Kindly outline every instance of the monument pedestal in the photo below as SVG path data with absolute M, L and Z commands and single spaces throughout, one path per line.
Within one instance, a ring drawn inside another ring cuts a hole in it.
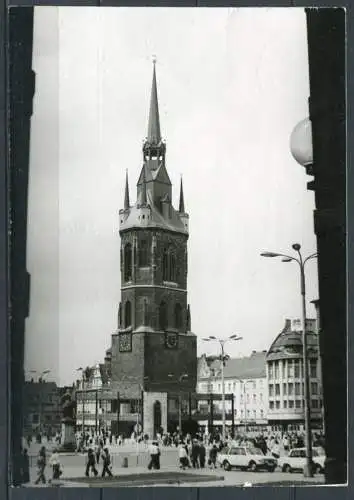
M 74 428 L 74 421 L 71 419 L 65 418 L 62 420 L 61 439 L 60 447 L 59 451 L 64 452 L 75 451 L 77 446 L 76 444 L 76 440 Z

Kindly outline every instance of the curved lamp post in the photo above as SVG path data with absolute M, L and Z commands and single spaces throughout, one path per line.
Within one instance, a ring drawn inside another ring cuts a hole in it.
M 203 341 L 210 342 L 214 341 L 219 343 L 221 351 L 219 358 L 221 361 L 221 368 L 222 390 L 222 436 L 224 442 L 225 440 L 225 393 L 224 370 L 225 365 L 229 357 L 225 352 L 225 343 L 232 341 L 237 341 L 243 338 L 235 334 L 227 338 L 221 339 L 214 336 L 210 336 L 202 339 Z
M 296 243 L 291 246 L 297 252 L 298 257 L 291 256 L 284 254 L 272 252 L 265 252 L 261 253 L 261 256 L 270 258 L 281 257 L 283 262 L 290 262 L 294 261 L 299 265 L 300 273 L 300 286 L 302 302 L 302 319 L 303 351 L 303 367 L 304 385 L 305 421 L 306 443 L 306 465 L 304 468 L 304 477 L 313 477 L 312 456 L 311 427 L 309 379 L 308 368 L 307 334 L 306 333 L 306 299 L 305 276 L 305 264 L 312 259 L 317 258 L 317 253 L 311 254 L 305 258 L 302 256 L 300 244 Z
M 183 373 L 178 377 L 179 385 L 179 405 L 178 403 L 179 411 L 179 431 L 182 436 L 182 399 L 181 382 L 184 380 L 188 379 L 188 375 L 187 373 Z M 168 374 L 169 379 L 170 378 L 174 378 L 174 375 L 172 374 Z

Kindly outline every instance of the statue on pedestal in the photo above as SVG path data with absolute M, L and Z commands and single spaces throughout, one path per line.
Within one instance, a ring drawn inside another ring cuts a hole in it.
M 74 428 L 75 426 L 75 413 L 76 403 L 72 399 L 71 395 L 68 391 L 61 397 L 61 405 L 63 417 L 62 418 L 61 442 L 60 451 L 75 451 L 76 447 L 76 441 Z

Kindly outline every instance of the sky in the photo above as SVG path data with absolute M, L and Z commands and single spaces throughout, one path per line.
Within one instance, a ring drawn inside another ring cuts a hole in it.
M 77 368 L 102 362 L 117 324 L 117 311 L 120 298 L 120 247 L 118 211 L 123 207 L 125 174 L 128 169 L 131 202 L 135 202 L 137 181 L 142 164 L 142 142 L 146 135 L 152 75 L 152 60 L 155 55 L 162 135 L 167 143 L 167 169 L 173 185 L 173 204 L 178 207 L 179 181 L 183 177 L 186 210 L 190 216 L 188 299 L 191 308 L 192 330 L 198 337 L 198 354 L 215 354 L 218 347 L 201 339 L 211 334 L 222 338 L 237 333 L 243 340 L 227 345 L 230 356 L 247 356 L 254 350 L 268 349 L 288 318 L 299 317 L 301 311 L 299 269 L 297 264 L 259 257 L 263 250 L 291 253 L 293 242 L 301 243 L 304 255 L 317 251 L 313 225 L 314 195 L 306 189 L 307 177 L 303 168 L 291 156 L 289 142 L 291 133 L 296 124 L 308 115 L 309 87 L 305 12 L 299 8 L 97 8 L 35 7 L 33 67 L 37 75 L 31 131 L 28 246 L 27 264 L 31 277 L 30 315 L 26 325 L 25 368 L 27 372 L 51 370 L 46 379 L 69 385 L 78 375 Z M 317 261 L 309 261 L 306 274 L 308 317 L 316 317 L 311 301 L 318 298 Z

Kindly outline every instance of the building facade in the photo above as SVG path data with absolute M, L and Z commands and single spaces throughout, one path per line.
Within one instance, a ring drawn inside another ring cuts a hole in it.
M 267 354 L 267 374 L 269 401 L 268 420 L 273 427 L 284 430 L 302 430 L 304 426 L 304 396 L 302 339 L 301 320 L 296 319 L 292 320 L 287 319 L 283 329 L 273 342 Z M 311 428 L 322 427 L 322 389 L 318 334 L 317 331 L 316 320 L 308 319 L 306 322 L 309 364 L 310 390 Z
M 225 402 L 226 425 L 230 428 L 233 423 L 236 428 L 259 429 L 267 426 L 268 400 L 268 387 L 266 375 L 266 351 L 259 352 L 253 351 L 250 357 L 232 358 L 227 361 L 224 370 L 225 393 L 230 399 Z M 203 355 L 198 359 L 198 376 L 197 393 L 202 394 L 220 395 L 222 391 L 221 364 L 220 359 Z M 213 426 L 222 426 L 222 401 L 215 401 L 213 411 L 214 417 Z M 209 408 L 204 404 L 205 419 L 200 415 L 199 424 L 208 427 L 208 416 Z M 203 411 L 203 407 L 200 403 L 200 411 Z
M 189 217 L 185 210 L 182 181 L 180 188 L 179 210 L 174 209 L 172 202 L 172 186 L 166 167 L 166 145 L 161 136 L 155 65 L 154 64 L 148 128 L 148 133 L 143 145 L 143 164 L 137 185 L 137 195 L 135 204 L 131 204 L 127 177 L 125 189 L 124 207 L 119 213 L 121 288 L 121 300 L 118 310 L 118 329 L 112 336 L 111 348 L 106 352 L 106 363 L 111 371 L 112 386 L 119 395 L 121 410 L 120 417 L 130 411 L 131 405 L 128 401 L 141 400 L 141 423 L 146 433 L 153 436 L 159 428 L 168 429 L 168 407 L 172 408 L 171 395 L 179 392 L 182 379 L 184 391 L 195 391 L 197 370 L 196 337 L 191 330 L 191 318 L 187 295 L 188 251 L 187 245 L 189 234 L 188 222 Z
M 62 419 L 60 400 L 61 395 L 60 388 L 53 382 L 47 382 L 43 380 L 37 382 L 31 381 L 25 381 L 23 397 L 24 407 L 24 432 L 25 436 L 31 435 L 35 433 L 46 434 L 54 434 L 60 430 L 61 426 L 61 417 Z

